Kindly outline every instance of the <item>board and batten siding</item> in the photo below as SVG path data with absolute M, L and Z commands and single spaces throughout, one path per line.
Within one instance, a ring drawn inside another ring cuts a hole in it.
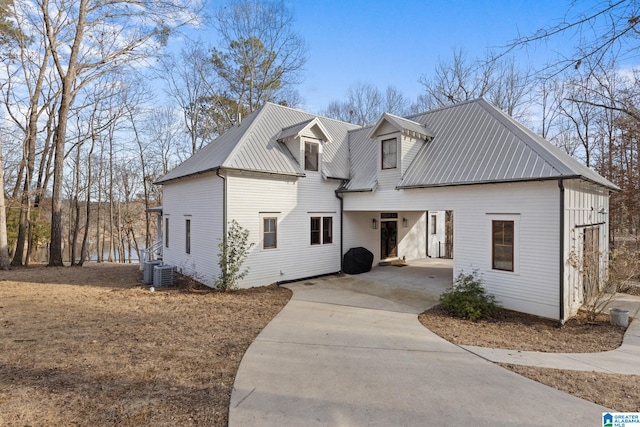
M 218 264 L 218 245 L 222 236 L 223 224 L 223 180 L 212 173 L 167 183 L 163 187 L 163 214 L 164 220 L 169 220 L 169 247 L 163 247 L 163 263 L 176 266 L 179 272 L 190 276 L 207 285 L 212 286 L 220 272 Z M 186 220 L 190 220 L 191 234 L 190 254 L 186 254 Z
M 440 254 L 445 249 L 440 246 L 446 243 L 446 213 L 443 211 L 428 211 L 427 226 L 428 244 L 427 253 L 430 258 L 438 258 Z M 432 234 L 433 222 L 433 217 L 435 217 L 435 234 Z
M 228 209 L 228 218 L 237 220 L 241 226 L 249 231 L 249 241 L 254 244 L 244 265 L 248 270 L 248 275 L 239 283 L 241 287 L 261 286 L 279 282 L 338 272 L 340 268 L 340 202 L 334 194 L 340 182 L 335 180 L 324 180 L 319 172 L 306 171 L 306 177 L 291 177 L 234 171 L 227 171 Z M 329 244 L 310 245 L 310 217 L 333 217 L 333 242 Z M 277 217 L 277 249 L 264 249 L 262 230 L 263 218 Z
M 559 318 L 559 238 L 560 199 L 557 181 L 541 182 L 510 183 L 402 190 L 391 190 L 387 185 L 372 193 L 346 193 L 344 200 L 345 218 L 352 211 L 438 211 L 453 210 L 454 228 L 454 276 L 460 273 L 468 274 L 477 271 L 484 281 L 487 291 L 493 294 L 507 308 L 551 318 Z M 516 227 L 515 272 L 491 270 L 491 230 L 492 220 L 513 219 Z M 349 227 L 345 227 L 345 241 L 356 242 L 357 238 Z
M 568 291 L 565 295 L 565 302 L 570 308 L 568 315 L 575 314 L 584 302 L 583 276 L 576 262 L 582 259 L 584 244 L 584 230 L 589 227 L 599 226 L 599 241 L 600 263 L 599 268 L 601 279 L 605 277 L 608 266 L 609 216 L 609 190 L 581 180 L 574 179 L 565 181 L 565 211 L 566 231 L 564 235 L 564 249 L 566 262 L 564 273 Z

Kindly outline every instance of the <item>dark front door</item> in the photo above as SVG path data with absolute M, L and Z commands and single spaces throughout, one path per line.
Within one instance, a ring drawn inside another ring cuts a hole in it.
M 381 259 L 397 257 L 397 221 L 381 221 Z

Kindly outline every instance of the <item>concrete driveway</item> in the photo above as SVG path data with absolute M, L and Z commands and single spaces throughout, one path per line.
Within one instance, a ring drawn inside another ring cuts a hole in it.
M 419 293 L 411 285 L 403 286 L 401 293 L 385 286 L 408 267 L 385 267 L 383 271 L 376 269 L 368 276 L 330 277 L 286 285 L 294 291 L 293 298 L 282 311 L 261 333 L 245 354 L 236 378 L 231 398 L 229 425 L 233 427 L 260 426 L 422 426 L 427 425 L 458 426 L 577 426 L 600 425 L 603 408 L 514 374 L 441 339 L 418 323 L 416 313 L 423 310 L 423 303 L 436 303 L 438 288 L 451 285 L 438 280 L 438 275 L 423 269 L 423 278 L 431 279 L 431 287 Z M 421 295 L 421 303 L 414 300 Z

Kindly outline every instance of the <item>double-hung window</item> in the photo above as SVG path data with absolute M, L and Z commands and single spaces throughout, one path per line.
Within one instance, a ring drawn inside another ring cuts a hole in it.
M 514 271 L 514 248 L 515 244 L 514 221 L 494 220 L 492 223 L 492 269 L 497 270 L 510 271 Z
M 397 141 L 395 137 L 391 139 L 383 140 L 381 144 L 382 158 L 382 169 L 393 169 L 397 167 Z
M 314 171 L 318 171 L 319 167 L 319 143 L 305 142 L 304 148 L 304 152 L 305 170 Z
M 263 249 L 273 249 L 277 248 L 277 217 L 263 217 Z
M 329 244 L 333 243 L 333 217 L 328 216 L 326 217 L 321 217 L 310 217 L 310 244 L 312 245 Z

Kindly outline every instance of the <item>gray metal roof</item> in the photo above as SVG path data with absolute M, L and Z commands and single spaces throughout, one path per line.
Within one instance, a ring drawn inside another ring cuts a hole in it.
M 328 177 L 345 179 L 349 177 L 348 159 L 347 132 L 359 126 L 317 116 L 306 112 L 275 104 L 268 103 L 249 115 L 238 125 L 234 126 L 222 135 L 158 180 L 157 183 L 164 183 L 168 181 L 216 169 L 234 169 L 293 175 L 304 175 L 304 170 L 295 160 L 286 148 L 278 141 L 284 128 L 290 128 L 290 132 L 300 132 L 316 118 L 322 131 L 327 137 L 328 141 L 323 144 L 322 166 L 324 175 Z
M 612 189 L 619 189 L 615 185 L 517 122 L 483 99 L 479 99 L 424 113 L 411 118 L 415 121 L 424 124 L 435 134 L 432 141 L 425 143 L 406 172 L 398 186 L 403 188 L 458 185 L 494 182 L 524 181 L 567 177 L 580 177 Z
M 179 178 L 217 169 L 233 169 L 303 176 L 304 171 L 279 139 L 298 135 L 316 123 L 328 140 L 323 143 L 322 166 L 324 177 L 350 179 L 339 191 L 374 191 L 377 184 L 377 149 L 370 136 L 385 119 L 400 131 L 421 135 L 427 139 L 398 184 L 398 188 L 411 188 L 580 177 L 614 190 L 619 188 L 482 99 L 478 99 L 435 110 L 406 119 L 385 113 L 376 126 L 365 128 L 282 106 L 268 103 L 253 113 L 157 181 L 162 183 Z
M 376 145 L 369 137 L 372 127 L 368 127 L 349 132 L 349 141 L 350 179 L 343 187 L 340 191 L 347 192 L 351 192 L 374 191 L 377 185 L 377 152 Z
M 434 136 L 432 132 L 423 124 L 388 113 L 384 113 L 377 123 L 373 127 L 368 135 L 369 138 L 373 138 L 378 129 L 385 121 L 389 123 L 397 130 L 401 132 L 405 132 L 426 140 Z

